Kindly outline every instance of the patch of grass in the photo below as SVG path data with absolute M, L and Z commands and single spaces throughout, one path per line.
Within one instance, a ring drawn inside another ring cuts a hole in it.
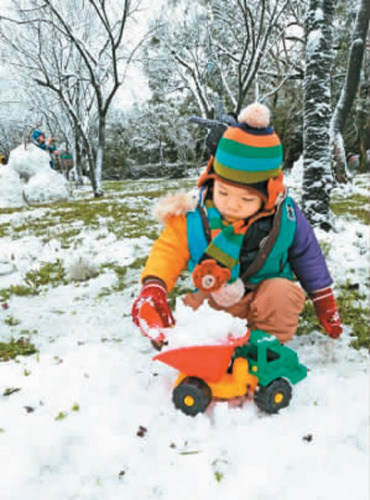
M 29 336 L 36 335 L 38 334 L 38 330 L 36 329 L 31 330 L 27 329 L 23 329 L 20 331 L 20 335 L 25 336 Z
M 68 416 L 67 412 L 64 412 L 62 411 L 58 413 L 54 419 L 55 421 L 59 421 L 64 420 Z
M 30 341 L 30 340 L 24 337 L 20 337 L 20 338 L 16 340 L 13 338 L 8 342 L 0 342 L 0 361 L 8 361 L 15 358 L 20 355 L 23 356 L 28 356 L 34 354 L 38 352 L 35 346 Z
M 9 315 L 4 319 L 4 323 L 9 326 L 16 326 L 20 324 L 21 323 L 20 320 L 17 319 L 13 316 Z
M 55 260 L 57 261 L 44 263 L 37 269 L 28 271 L 25 276 L 25 284 L 17 285 L 12 285 L 5 289 L 0 289 L 0 298 L 5 301 L 14 295 L 19 296 L 34 296 L 40 294 L 40 287 L 48 285 L 55 287 L 61 285 L 67 284 L 66 274 L 62 262 L 59 260 Z
M 215 479 L 217 482 L 221 482 L 224 477 L 224 474 L 221 472 L 216 470 L 215 472 L 214 470 L 214 475 Z
M 220 459 L 215 459 L 211 464 L 213 469 L 213 473 L 214 477 L 217 482 L 221 482 L 224 478 L 225 474 L 224 470 L 228 463 L 226 459 L 218 458 Z
M 24 224 L 20 225 L 12 225 L 12 233 L 16 235 L 21 233 L 26 234 L 34 234 L 41 237 L 44 234 L 49 232 L 51 224 L 49 219 L 41 218 L 29 219 Z
M 3 393 L 3 396 L 8 396 L 18 392 L 21 391 L 21 388 L 17 387 L 8 387 L 7 389 L 6 387 Z
M 139 257 L 133 262 L 128 266 L 131 269 L 141 269 L 144 267 L 148 257 L 146 254 L 145 256 Z
M 312 305 L 311 301 L 306 301 L 304 309 L 300 316 L 300 320 L 298 326 L 296 334 L 298 336 L 312 333 L 313 330 L 321 330 L 321 326 L 316 316 L 313 305 Z
M 108 263 L 103 265 L 99 268 L 103 270 L 106 269 L 110 269 L 114 271 L 117 277 L 117 282 L 110 287 L 103 287 L 98 296 L 99 298 L 110 295 L 113 293 L 119 292 L 125 289 L 126 285 L 126 277 L 128 268 L 125 266 L 121 266 L 115 263 Z
M 339 290 L 336 294 L 339 312 L 343 324 L 352 327 L 350 335 L 354 338 L 350 345 L 357 349 L 362 348 L 370 349 L 370 336 L 369 327 L 370 309 L 369 304 L 365 295 L 360 294 L 358 285 L 348 282 L 339 286 Z M 301 315 L 300 322 L 297 331 L 297 335 L 309 334 L 314 330 L 324 331 L 317 318 L 311 301 L 307 301 L 303 312 Z
M 114 293 L 123 291 L 128 285 L 127 274 L 129 270 L 133 270 L 142 269 L 147 259 L 147 255 L 142 257 L 139 257 L 133 261 L 130 265 L 126 266 L 121 266 L 115 263 L 109 263 L 101 265 L 101 269 L 110 269 L 114 271 L 117 277 L 117 281 L 111 288 L 104 287 L 101 291 L 98 296 L 100 298 Z
M 0 224 L 0 238 L 7 236 L 9 234 L 11 227 L 10 223 L 3 223 L 5 224 Z
M 25 276 L 25 282 L 27 286 L 37 289 L 41 286 L 52 285 L 50 286 L 54 287 L 67 284 L 67 282 L 65 270 L 61 260 L 57 259 L 56 261 L 52 262 L 47 262 L 41 265 L 38 269 L 27 272 Z
M 54 203 L 51 209 L 49 204 L 38 204 L 37 209 L 44 209 L 42 216 L 32 216 L 17 225 L 9 223 L 0 225 L 0 236 L 10 235 L 15 239 L 31 234 L 41 239 L 44 245 L 52 239 L 60 239 L 62 248 L 72 248 L 81 244 L 82 240 L 79 236 L 81 230 L 86 228 L 96 230 L 104 226 L 119 239 L 132 238 L 137 238 L 144 235 L 153 241 L 158 235 L 158 226 L 149 213 L 151 206 L 149 201 L 157 199 L 170 191 L 179 190 L 179 185 L 175 183 L 168 186 L 161 181 L 153 182 L 153 189 L 147 189 L 146 184 L 135 181 L 108 182 L 109 193 L 101 199 L 87 198 Z M 30 213 L 34 210 L 35 206 L 21 209 L 25 214 Z M 18 210 L 3 210 L 3 213 L 12 213 Z
M 17 296 L 32 296 L 37 295 L 39 294 L 39 290 L 29 287 L 31 286 L 21 285 L 11 285 L 11 286 L 5 289 L 0 289 L 0 297 L 5 301 L 9 300 L 10 297 L 14 295 Z
M 319 243 L 323 254 L 325 258 L 327 258 L 329 254 L 331 247 L 330 243 L 326 242 L 327 241 L 323 241 Z
M 337 198 L 332 199 L 330 205 L 332 210 L 335 215 L 340 216 L 347 216 L 352 219 L 357 219 L 364 223 L 368 225 L 370 224 L 370 219 L 369 202 L 367 197 L 363 195 L 359 194 L 351 194 L 351 196 L 349 197 L 339 199 Z
M 115 286 L 114 287 L 115 291 L 121 291 L 125 288 L 126 284 L 127 267 L 123 266 L 115 265 L 113 269 L 117 277 L 117 282 Z
M 56 236 L 61 242 L 61 248 L 64 249 L 70 248 L 73 245 L 74 248 L 77 248 L 77 246 L 82 244 L 82 238 L 76 239 L 77 236 L 81 233 L 81 229 L 79 228 L 73 228 L 62 231 Z
M 65 419 L 68 417 L 69 413 L 68 411 L 60 411 L 56 416 L 54 419 L 56 421 L 60 421 Z M 77 413 L 80 409 L 80 407 L 78 403 L 74 403 L 69 411 Z
M 339 293 L 337 298 L 340 315 L 343 323 L 352 327 L 352 330 L 350 334 L 354 338 L 350 345 L 357 349 L 362 348 L 367 348 L 370 352 L 370 332 L 369 328 L 370 308 L 369 302 L 367 297 L 359 292 L 359 288 L 357 284 L 352 284 L 347 281 L 347 283 L 340 285 Z

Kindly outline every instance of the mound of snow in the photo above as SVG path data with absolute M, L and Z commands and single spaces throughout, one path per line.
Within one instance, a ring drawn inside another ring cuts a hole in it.
M 21 207 L 26 205 L 26 203 L 22 193 L 23 187 L 19 175 L 12 169 L 8 165 L 4 166 L 0 166 L 0 208 L 15 207 Z
M 64 176 L 54 171 L 50 168 L 47 170 L 31 177 L 29 181 L 24 187 L 24 193 L 29 203 L 37 203 L 53 201 L 60 201 L 68 199 L 69 195 L 68 190 L 68 184 Z
M 69 198 L 68 182 L 63 175 L 53 170 L 50 166 L 50 159 L 49 154 L 32 144 L 28 144 L 26 149 L 23 144 L 12 150 L 9 157 L 8 165 L 0 168 L 0 208 L 13 207 L 20 207 L 24 206 L 28 203 L 45 203 L 65 200 Z
M 33 176 L 43 171 L 46 172 L 51 170 L 50 165 L 50 159 L 49 154 L 32 144 L 28 144 L 26 150 L 23 144 L 14 149 L 10 152 L 8 166 L 16 172 L 17 172 L 19 176 L 27 181 Z

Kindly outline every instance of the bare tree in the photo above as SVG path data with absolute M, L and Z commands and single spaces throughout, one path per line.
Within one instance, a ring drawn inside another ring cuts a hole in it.
M 167 20 L 159 20 L 159 29 L 149 51 L 150 65 L 151 69 L 156 68 L 157 62 L 166 63 L 172 69 L 167 86 L 169 91 L 176 92 L 187 90 L 196 102 L 201 116 L 209 118 L 219 113 L 217 101 L 221 98 L 227 103 L 229 110 L 238 113 L 243 106 L 248 94 L 253 92 L 256 78 L 269 58 L 276 58 L 276 53 L 284 52 L 283 41 L 289 26 L 296 22 L 291 12 L 291 0 L 265 0 L 252 4 L 246 0 L 238 0 L 234 2 L 226 2 L 222 0 L 198 1 L 189 6 L 185 1 L 183 7 L 176 5 L 176 11 L 167 10 Z M 287 75 L 281 78 L 274 72 L 264 71 L 262 85 L 267 96 L 273 94 L 273 88 L 281 85 L 286 78 L 290 78 L 296 73 L 295 62 L 287 60 L 288 66 L 283 67 Z M 157 77 L 152 70 L 152 77 Z
M 359 0 L 356 19 L 353 31 L 345 79 L 340 96 L 334 111 L 331 122 L 331 148 L 333 159 L 335 175 L 338 182 L 344 182 L 348 179 L 346 155 L 343 138 L 343 132 L 346 121 L 349 114 L 358 89 L 363 58 L 366 44 L 366 40 L 369 24 L 369 0 Z
M 124 0 L 119 4 L 111 0 L 73 0 L 61 3 L 54 0 L 28 0 L 26 9 L 24 2 L 18 10 L 18 15 L 11 19 L 2 18 L 1 36 L 16 55 L 16 63 L 29 80 L 55 94 L 63 105 L 83 143 L 88 160 L 90 177 L 95 197 L 103 195 L 101 183 L 106 132 L 107 115 L 116 92 L 124 80 L 127 67 L 140 43 L 130 48 L 123 45 L 123 38 L 127 28 L 129 19 L 137 12 L 139 3 L 133 0 Z M 89 133 L 93 120 L 97 136 L 95 142 Z

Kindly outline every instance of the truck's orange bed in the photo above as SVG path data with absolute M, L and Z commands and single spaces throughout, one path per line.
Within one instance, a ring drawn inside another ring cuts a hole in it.
M 246 335 L 237 339 L 230 338 L 228 342 L 224 344 L 208 345 L 200 345 L 167 350 L 156 355 L 153 359 L 158 360 L 176 369 L 187 376 L 192 376 L 200 378 L 210 382 L 218 382 L 226 372 L 230 363 L 235 347 L 243 344 L 248 341 L 249 335 L 249 330 Z

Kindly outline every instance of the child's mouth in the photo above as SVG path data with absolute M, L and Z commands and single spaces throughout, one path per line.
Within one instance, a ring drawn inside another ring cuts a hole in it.
M 229 222 L 234 222 L 238 220 L 238 217 L 229 215 L 225 215 L 224 218 Z

